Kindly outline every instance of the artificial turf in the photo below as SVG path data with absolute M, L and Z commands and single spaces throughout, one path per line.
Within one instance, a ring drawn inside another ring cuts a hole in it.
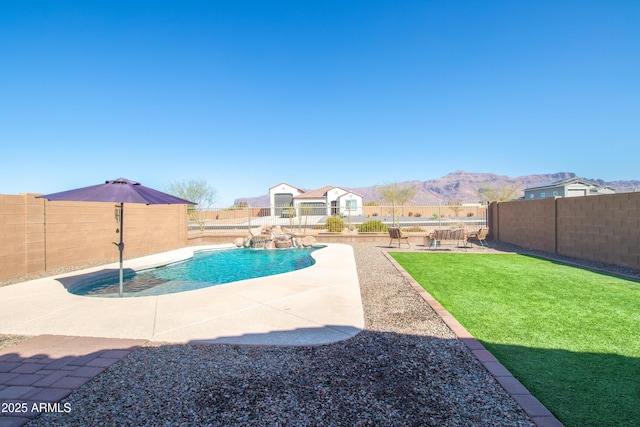
M 390 254 L 415 280 L 437 300 L 557 417 L 565 426 L 640 426 L 640 283 L 617 277 L 526 255 L 502 254 L 401 253 Z

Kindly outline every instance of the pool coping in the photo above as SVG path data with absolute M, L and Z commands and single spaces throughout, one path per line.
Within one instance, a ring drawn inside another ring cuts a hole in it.
M 312 255 L 316 262 L 313 266 L 293 272 L 235 282 L 207 288 L 166 295 L 129 298 L 100 298 L 70 294 L 64 285 L 95 279 L 96 275 L 112 274 L 119 267 L 116 263 L 11 285 L 0 288 L 0 299 L 5 307 L 0 313 L 0 334 L 33 335 L 47 334 L 137 339 L 174 343 L 213 343 L 255 345 L 321 345 L 351 338 L 364 328 L 364 317 L 355 260 L 351 246 L 342 244 L 323 244 L 323 248 L 314 251 Z M 125 269 L 141 270 L 190 258 L 196 251 L 232 248 L 234 245 L 204 245 L 188 247 L 125 261 Z

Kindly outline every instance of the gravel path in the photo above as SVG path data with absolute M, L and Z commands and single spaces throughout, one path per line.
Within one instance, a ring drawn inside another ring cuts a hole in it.
M 229 345 L 167 345 L 152 343 L 134 352 L 73 393 L 63 401 L 71 404 L 72 412 L 44 414 L 30 422 L 29 426 L 89 425 L 148 426 L 485 426 L 534 426 L 529 418 L 460 342 L 383 256 L 381 248 L 357 242 L 354 246 L 365 314 L 365 330 L 352 339 L 324 346 L 308 347 L 252 347 Z

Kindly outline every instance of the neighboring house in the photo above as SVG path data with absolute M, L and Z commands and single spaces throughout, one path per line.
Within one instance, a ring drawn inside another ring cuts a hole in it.
M 361 195 L 340 187 L 332 186 L 328 186 L 318 189 L 309 191 L 305 191 L 284 182 L 270 188 L 269 191 L 271 211 L 272 215 L 279 216 L 289 216 L 291 213 L 290 209 L 293 208 L 296 215 L 362 215 L 362 209 L 363 199 Z
M 281 183 L 270 188 L 269 192 L 271 211 L 271 215 L 281 216 L 283 208 L 293 207 L 293 197 L 304 193 L 304 191 L 298 188 L 285 183 Z
M 610 187 L 602 186 L 590 181 L 578 177 L 574 177 L 534 187 L 527 188 L 523 191 L 525 192 L 524 199 L 538 199 L 552 197 L 569 197 L 586 196 L 604 194 L 614 194 L 616 190 Z

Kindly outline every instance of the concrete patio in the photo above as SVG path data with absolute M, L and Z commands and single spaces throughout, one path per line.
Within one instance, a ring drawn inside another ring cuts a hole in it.
M 265 345 L 320 345 L 350 338 L 363 329 L 364 321 L 358 278 L 352 247 L 347 245 L 329 244 L 311 254 L 317 262 L 313 266 L 289 273 L 225 284 L 197 290 L 159 296 L 103 298 L 76 295 L 69 293 L 63 284 L 70 285 L 118 268 L 118 263 L 21 283 L 0 288 L 0 297 L 4 307 L 0 314 L 0 334 L 37 335 L 44 334 L 136 339 L 175 343 L 223 343 Z M 211 245 L 186 248 L 126 261 L 124 268 L 138 270 L 162 265 L 191 257 L 194 251 L 231 248 L 231 245 Z

